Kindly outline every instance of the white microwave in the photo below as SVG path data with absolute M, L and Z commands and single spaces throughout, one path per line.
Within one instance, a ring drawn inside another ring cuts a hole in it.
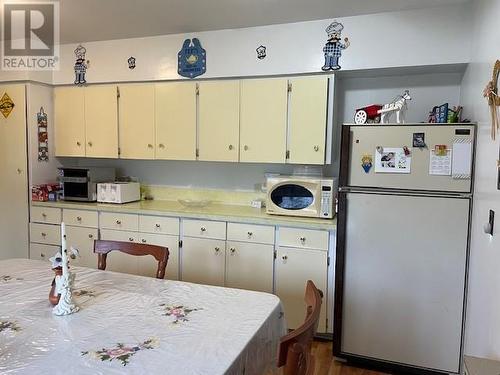
M 313 217 L 329 219 L 334 217 L 336 179 L 330 178 L 320 178 L 296 176 L 278 176 L 267 178 L 267 189 L 266 212 L 272 214 L 294 216 Z

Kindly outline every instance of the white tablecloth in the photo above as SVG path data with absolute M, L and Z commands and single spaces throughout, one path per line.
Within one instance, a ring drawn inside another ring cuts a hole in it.
M 0 261 L 0 374 L 7 374 L 193 374 L 213 375 L 222 374 L 262 374 L 274 365 L 279 339 L 286 331 L 281 303 L 277 297 L 270 294 L 157 279 L 75 267 L 76 278 L 75 299 L 81 308 L 81 312 L 60 318 L 52 314 L 48 296 L 53 275 L 49 262 L 16 259 Z

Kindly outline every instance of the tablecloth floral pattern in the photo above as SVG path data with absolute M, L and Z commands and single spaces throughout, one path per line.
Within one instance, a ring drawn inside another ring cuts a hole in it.
M 0 374 L 33 374 L 42 375 L 67 374 L 120 375 L 124 374 L 207 375 L 261 375 L 274 367 L 280 337 L 286 333 L 286 324 L 281 303 L 277 297 L 271 294 L 149 278 L 79 267 L 74 267 L 76 278 L 75 299 L 82 309 L 78 313 L 63 317 L 53 316 L 47 297 L 53 276 L 48 262 L 15 259 L 0 261 Z

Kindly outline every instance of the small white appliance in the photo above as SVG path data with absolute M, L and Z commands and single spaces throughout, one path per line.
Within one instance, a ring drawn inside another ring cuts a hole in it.
M 271 214 L 294 216 L 313 217 L 331 219 L 334 217 L 334 211 L 336 179 L 329 178 L 302 176 L 272 176 L 267 178 L 266 184 L 267 188 L 266 213 Z
M 115 203 L 119 204 L 137 201 L 141 200 L 140 199 L 140 183 L 136 182 L 114 182 L 110 183 L 99 183 L 97 186 L 97 201 L 103 203 Z

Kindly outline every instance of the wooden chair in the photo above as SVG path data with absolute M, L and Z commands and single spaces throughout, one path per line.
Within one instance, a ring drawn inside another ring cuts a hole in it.
M 112 251 L 118 251 L 136 256 L 152 255 L 158 262 L 158 266 L 156 274 L 156 278 L 160 279 L 164 278 L 169 256 L 169 252 L 168 248 L 154 245 L 115 241 L 95 240 L 94 243 L 94 253 L 98 253 L 98 269 L 105 270 L 106 266 L 107 254 Z
M 311 353 L 311 346 L 313 338 L 317 331 L 322 301 L 323 294 L 314 284 L 311 280 L 307 280 L 305 297 L 306 309 L 306 317 L 304 323 L 298 328 L 281 338 L 278 351 L 278 368 L 284 366 L 283 375 L 312 375 L 314 372 L 314 358 Z

